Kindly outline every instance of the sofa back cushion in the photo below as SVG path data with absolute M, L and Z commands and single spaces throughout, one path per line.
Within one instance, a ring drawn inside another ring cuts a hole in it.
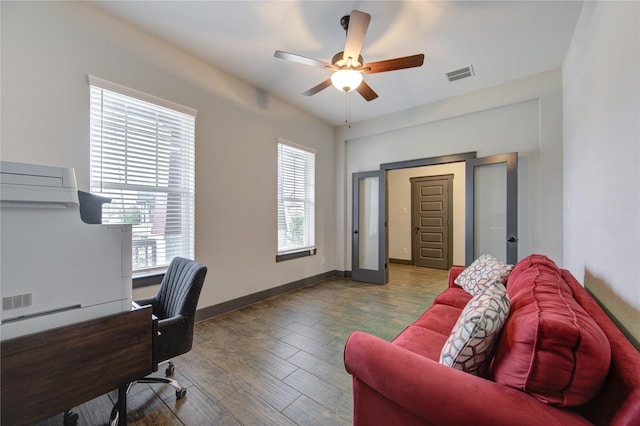
M 493 366 L 495 381 L 524 391 L 547 403 L 559 406 L 578 406 L 591 400 L 598 392 L 607 375 L 611 356 L 608 339 L 597 324 L 573 297 L 571 289 L 563 279 L 561 272 L 554 262 L 544 256 L 532 255 L 520 261 L 510 276 L 507 287 L 511 300 L 511 313 L 505 325 L 497 347 Z

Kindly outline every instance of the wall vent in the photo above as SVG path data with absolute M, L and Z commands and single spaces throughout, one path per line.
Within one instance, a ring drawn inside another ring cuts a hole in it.
M 465 67 L 445 73 L 449 82 L 451 82 L 470 77 L 474 75 L 473 65 L 470 65 Z
M 30 306 L 32 305 L 32 293 L 28 293 L 24 294 L 4 297 L 2 299 L 2 309 L 3 311 L 7 310 L 20 308 Z

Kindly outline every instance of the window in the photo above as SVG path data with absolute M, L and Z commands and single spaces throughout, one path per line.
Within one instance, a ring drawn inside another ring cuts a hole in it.
M 150 96 L 94 77 L 89 75 L 90 91 L 90 130 L 91 152 L 90 191 L 112 199 L 111 203 L 103 206 L 103 224 L 132 223 L 132 264 L 134 273 L 166 267 L 175 256 L 194 258 L 194 152 L 195 110 Z
M 278 260 L 284 260 L 289 253 L 304 252 L 310 253 L 315 250 L 315 153 L 308 148 L 300 147 L 281 140 L 278 144 L 278 185 L 277 189 L 278 243 L 278 257 L 283 256 Z

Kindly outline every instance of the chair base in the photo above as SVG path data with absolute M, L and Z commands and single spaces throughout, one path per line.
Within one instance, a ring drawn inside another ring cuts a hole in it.
M 137 383 L 160 384 L 169 384 L 175 389 L 176 399 L 181 399 L 185 397 L 188 389 L 181 387 L 177 380 L 171 379 L 172 378 L 144 377 L 146 378 L 139 379 L 128 384 L 126 391 L 126 396 L 133 386 Z M 118 400 L 115 402 L 111 413 L 109 423 L 110 426 L 117 426 L 119 422 Z M 173 375 L 175 368 L 171 361 L 164 361 L 159 364 L 169 363 L 165 371 L 165 375 L 168 376 Z
M 146 378 L 140 379 L 132 383 L 149 383 L 153 384 L 154 383 L 159 384 L 157 383 L 167 384 L 171 385 L 175 390 L 177 400 L 186 396 L 186 389 L 181 387 L 177 381 L 173 379 L 167 378 L 160 378 L 150 377 Z
M 77 424 L 79 419 L 79 415 L 70 410 L 68 410 L 64 412 L 63 417 L 63 426 L 76 426 Z

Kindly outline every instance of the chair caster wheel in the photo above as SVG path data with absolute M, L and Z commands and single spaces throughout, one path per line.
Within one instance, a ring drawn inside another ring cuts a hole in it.
M 112 409 L 109 421 L 109 426 L 117 426 L 119 423 L 119 411 L 117 405 Z
M 173 375 L 175 370 L 174 366 L 171 362 L 168 367 L 165 370 L 165 376 L 168 377 Z
M 64 413 L 63 418 L 63 425 L 66 426 L 73 426 L 77 425 L 79 417 L 79 415 L 69 410 Z
M 183 398 L 186 396 L 187 390 L 186 388 L 181 388 L 180 390 L 176 390 L 176 397 L 178 400 Z

